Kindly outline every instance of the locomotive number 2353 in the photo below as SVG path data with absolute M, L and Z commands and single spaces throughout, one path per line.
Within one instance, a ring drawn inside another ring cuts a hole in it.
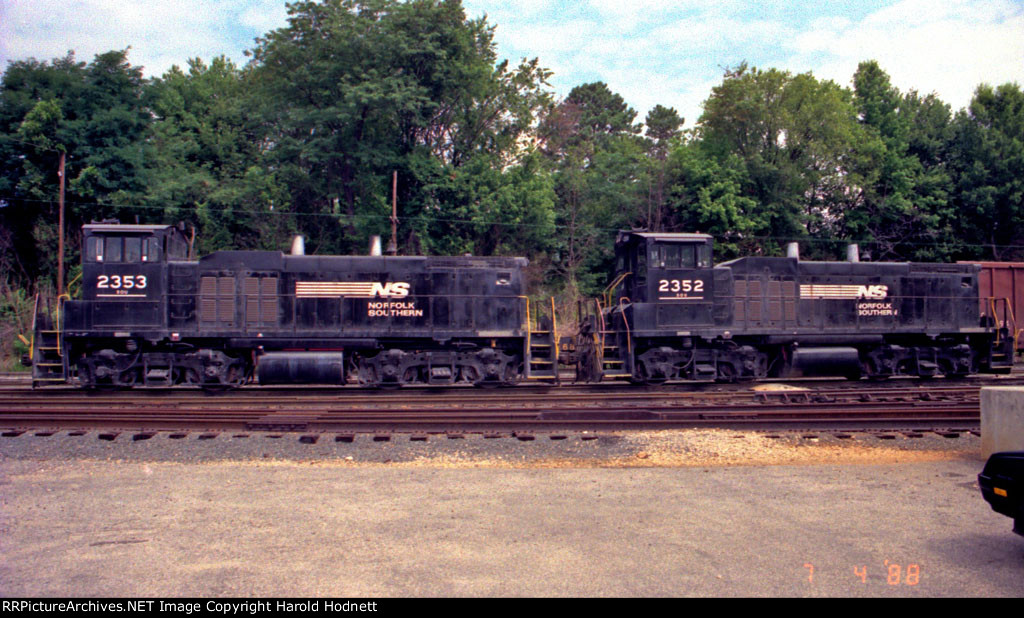
M 127 275 L 123 276 L 119 275 L 98 275 L 97 288 L 110 289 L 144 289 L 147 285 L 147 280 L 145 275 L 135 275 L 137 276 Z
M 663 279 L 659 281 L 658 292 L 704 292 L 704 280 L 674 280 Z

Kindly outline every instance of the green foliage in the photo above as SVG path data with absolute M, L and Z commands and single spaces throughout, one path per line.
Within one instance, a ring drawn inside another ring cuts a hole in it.
M 967 110 L 958 113 L 954 122 L 951 164 L 956 185 L 953 203 L 957 211 L 954 224 L 960 238 L 975 239 L 976 247 L 970 247 L 972 256 L 1001 260 L 1024 260 L 1024 144 L 1024 94 L 1018 84 L 1005 84 L 996 88 L 986 85 L 979 86 Z
M 25 370 L 20 363 L 22 356 L 28 353 L 29 349 L 17 336 L 21 335 L 30 338 L 32 321 L 33 299 L 25 290 L 12 288 L 7 281 L 0 281 L 0 370 L 5 371 Z
M 184 221 L 197 227 L 197 250 L 202 253 L 221 248 L 282 248 L 295 222 L 281 216 L 289 202 L 288 189 L 261 159 L 267 132 L 249 110 L 257 102 L 250 94 L 251 76 L 223 57 L 217 57 L 208 66 L 199 59 L 189 60 L 187 74 L 175 66 L 149 88 L 149 100 L 155 116 L 150 139 L 155 151 L 149 169 L 149 183 L 144 199 L 152 213 L 164 221 Z
M 90 220 L 119 215 L 129 221 L 138 213 L 123 206 L 132 204 L 145 186 L 144 167 L 148 145 L 145 138 L 151 117 L 142 100 L 144 83 L 140 68 L 128 64 L 126 50 L 98 54 L 90 64 L 75 62 L 73 55 L 48 63 L 32 60 L 10 63 L 0 86 L 0 134 L 15 138 L 3 141 L 0 190 L 9 204 L 0 214 L 0 224 L 11 232 L 27 284 L 40 277 L 51 278 L 56 271 L 57 253 L 58 152 L 66 152 L 66 228 L 73 231 Z M 78 235 L 70 232 L 67 237 L 67 263 L 76 261 Z
M 854 77 L 854 95 L 864 136 L 855 143 L 849 180 L 851 187 L 850 198 L 836 227 L 842 235 L 871 243 L 871 259 L 886 260 L 912 259 L 921 261 L 949 259 L 948 244 L 951 240 L 946 222 L 950 216 L 947 206 L 951 181 L 945 169 L 945 152 L 949 131 L 949 108 L 933 96 L 921 97 L 914 91 L 902 96 L 890 83 L 888 76 L 875 61 L 861 63 Z
M 630 226 L 641 219 L 645 193 L 644 140 L 639 136 L 642 126 L 634 123 L 636 112 L 628 106 L 620 95 L 611 92 L 604 83 L 597 82 L 576 87 L 562 103 L 552 109 L 541 123 L 540 132 L 544 154 L 555 173 L 556 219 L 562 233 L 557 236 L 550 277 L 564 283 L 574 294 L 593 295 L 603 288 L 611 271 L 615 230 Z
M 502 204 L 529 211 L 551 203 L 550 196 L 535 196 L 537 179 L 506 172 L 519 164 L 521 138 L 529 131 L 536 113 L 550 102 L 544 87 L 548 73 L 532 60 L 511 71 L 506 63 L 495 64 L 493 29 L 484 19 L 467 20 L 459 2 L 420 0 L 403 3 L 389 0 L 298 3 L 289 6 L 289 26 L 267 34 L 254 49 L 254 83 L 261 93 L 262 111 L 270 130 L 267 158 L 289 188 L 291 209 L 310 216 L 302 220 L 303 231 L 323 242 L 326 251 L 362 250 L 369 235 L 387 232 L 392 173 L 397 171 L 404 251 L 457 249 L 497 251 L 508 242 L 483 243 L 462 233 L 479 233 L 482 221 L 498 223 L 517 220 L 523 214 L 492 212 Z M 516 191 L 498 188 L 519 179 L 529 184 L 520 189 L 532 204 L 500 197 Z M 444 219 L 434 226 L 425 219 Z
M 746 169 L 741 158 L 735 154 L 720 158 L 710 155 L 698 142 L 677 143 L 669 154 L 668 169 L 670 184 L 665 231 L 709 233 L 717 238 L 716 255 L 718 260 L 730 259 L 744 253 L 757 251 L 757 245 L 744 240 L 746 236 L 768 225 L 764 212 L 759 211 L 755 200 L 742 194 L 747 181 Z
M 773 69 L 764 71 L 744 65 L 726 72 L 722 85 L 714 87 L 698 124 L 698 137 L 707 151 L 723 162 L 730 156 L 738 157 L 744 168 L 741 193 L 754 201 L 756 212 L 747 210 L 744 228 L 756 236 L 774 239 L 779 243 L 763 244 L 764 251 L 776 252 L 785 241 L 827 234 L 845 200 L 848 154 L 852 144 L 862 139 L 849 92 L 830 81 L 819 81 L 809 73 L 795 75 Z

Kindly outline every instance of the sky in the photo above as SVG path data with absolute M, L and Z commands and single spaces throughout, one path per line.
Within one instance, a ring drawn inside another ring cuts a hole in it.
M 752 66 L 804 72 L 848 86 L 859 62 L 875 58 L 900 90 L 934 93 L 956 110 L 967 106 L 977 84 L 1024 83 L 1024 0 L 476 0 L 462 0 L 469 18 L 485 16 L 494 26 L 499 59 L 539 58 L 541 65 L 554 71 L 550 83 L 558 96 L 565 97 L 575 85 L 602 80 L 643 117 L 656 104 L 677 109 L 691 127 L 699 117 L 702 103 L 721 80 L 724 70 L 745 61 Z M 287 24 L 285 0 L 0 0 L 0 70 L 10 61 L 31 58 L 50 60 L 74 49 L 77 59 L 89 62 L 95 54 L 130 46 L 129 61 L 144 68 L 146 76 L 160 76 L 174 64 L 184 66 L 188 58 L 224 55 L 243 65 L 256 37 Z

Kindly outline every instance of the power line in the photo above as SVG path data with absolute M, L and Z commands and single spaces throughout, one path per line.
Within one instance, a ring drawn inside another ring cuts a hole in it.
M 0 135 L 0 138 L 26 145 L 42 150 L 50 152 L 58 153 L 62 152 L 60 150 L 49 148 L 30 142 L 23 140 L 16 139 L 6 135 Z
M 258 210 L 248 209 L 181 206 L 159 206 L 140 204 L 119 204 L 96 202 L 66 201 L 66 205 L 104 207 L 114 209 L 166 212 L 170 209 L 195 212 L 202 210 L 213 213 L 225 212 L 255 216 L 283 216 L 332 219 L 344 221 L 350 218 L 347 214 L 320 212 L 299 212 L 276 209 Z M 817 244 L 856 243 L 864 245 L 890 244 L 897 247 L 949 247 L 951 243 L 947 241 L 893 241 L 866 239 L 807 237 L 784 237 L 734 234 L 730 235 L 713 235 L 716 241 L 723 242 L 753 241 L 763 243 L 783 243 L 793 242 Z M 419 214 L 400 217 L 407 222 L 494 226 L 510 228 L 550 228 L 566 230 L 573 227 L 562 224 L 553 224 L 492 221 L 441 217 Z M 956 244 L 956 248 L 971 249 L 990 249 L 994 247 L 1003 250 L 1024 249 L 1024 245 Z M 57 201 L 5 196 L 0 195 L 0 203 L 15 201 L 56 205 Z M 354 214 L 351 219 L 390 221 L 390 214 Z M 612 227 L 591 226 L 586 229 L 598 232 L 616 233 L 622 228 Z

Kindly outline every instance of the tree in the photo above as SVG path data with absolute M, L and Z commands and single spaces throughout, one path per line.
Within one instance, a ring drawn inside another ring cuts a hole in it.
M 147 149 L 144 137 L 151 118 L 143 104 L 144 81 L 139 67 L 132 66 L 127 59 L 128 50 L 116 50 L 97 55 L 91 63 L 76 62 L 72 53 L 48 63 L 31 60 L 10 63 L 0 85 L 0 134 L 7 139 L 0 139 L 0 189 L 8 205 L 0 214 L 0 224 L 16 239 L 13 250 L 20 254 L 19 261 L 31 282 L 38 277 L 52 277 L 57 260 L 57 151 L 66 152 L 67 217 L 66 230 L 73 230 L 89 220 L 118 216 L 131 220 L 139 213 L 132 206 L 145 187 L 144 166 Z M 78 234 L 68 234 L 68 261 L 73 263 Z
M 843 206 L 848 172 L 850 144 L 859 140 L 859 131 L 849 92 L 830 81 L 819 81 L 809 73 L 795 75 L 773 69 L 763 71 L 743 65 L 727 72 L 721 85 L 714 87 L 698 123 L 698 136 L 704 148 L 722 163 L 734 155 L 743 163 L 742 194 L 757 204 L 757 212 L 743 213 L 753 225 L 747 227 L 753 234 L 779 241 L 827 235 Z
M 849 201 L 838 227 L 839 234 L 871 243 L 873 259 L 906 259 L 929 260 L 948 258 L 948 254 L 940 250 L 940 241 L 949 241 L 948 235 L 943 233 L 950 181 L 945 169 L 945 144 L 949 121 L 949 108 L 932 95 L 921 98 L 915 91 L 903 96 L 890 82 L 888 75 L 873 61 L 860 63 L 854 78 L 854 94 L 864 138 L 853 144 L 855 164 L 851 168 Z
M 680 138 L 680 130 L 684 120 L 675 109 L 657 105 L 649 111 L 645 121 L 648 148 L 646 160 L 648 167 L 647 173 L 648 189 L 645 227 L 653 232 L 663 230 L 663 221 L 665 217 L 666 199 L 666 179 L 668 154 L 672 143 Z
M 329 250 L 361 248 L 367 235 L 387 231 L 392 172 L 398 171 L 403 239 L 408 250 L 450 245 L 447 241 L 435 244 L 430 220 L 473 220 L 471 203 L 440 202 L 437 191 L 465 166 L 488 167 L 493 173 L 515 163 L 524 150 L 520 142 L 530 131 L 535 111 L 547 104 L 549 96 L 544 90 L 547 73 L 533 60 L 511 71 L 506 63 L 495 64 L 493 29 L 484 19 L 467 20 L 458 0 L 414 0 L 403 4 L 394 0 L 344 0 L 319 2 L 304 1 L 289 5 L 289 25 L 259 39 L 254 53 L 254 76 L 266 104 L 264 114 L 271 126 L 269 159 L 278 170 L 297 212 L 307 214 L 318 239 Z M 475 191 L 443 191 L 445 197 L 474 195 Z
M 984 84 L 978 87 L 968 108 L 958 113 L 954 122 L 951 161 L 955 183 L 956 228 L 958 235 L 967 241 L 970 257 L 984 257 L 997 260 L 1019 260 L 1024 258 L 1024 132 L 1024 94 L 1018 84 L 1008 83 L 994 88 Z
M 670 232 L 699 232 L 711 234 L 716 238 L 716 256 L 722 260 L 761 250 L 759 242 L 746 240 L 754 230 L 763 229 L 767 224 L 755 200 L 745 195 L 743 187 L 747 182 L 745 164 L 737 154 L 721 158 L 711 155 L 700 142 L 692 139 L 675 143 L 666 160 L 666 208 L 663 229 Z
M 149 180 L 145 194 L 146 204 L 152 213 L 161 213 L 163 220 L 189 222 L 200 228 L 198 251 L 203 252 L 227 247 L 276 249 L 284 247 L 295 223 L 289 216 L 288 193 L 263 159 L 267 131 L 257 115 L 250 113 L 255 104 L 251 97 L 250 74 L 237 68 L 230 60 L 218 56 L 208 66 L 200 59 L 189 60 L 187 73 L 175 66 L 150 86 L 148 99 L 155 118 L 149 137 L 154 153 L 149 162 Z
M 555 172 L 557 222 L 562 231 L 558 239 L 558 257 L 553 266 L 553 276 L 564 281 L 571 296 L 593 294 L 600 290 L 611 268 L 615 230 L 630 226 L 642 220 L 641 204 L 645 196 L 646 182 L 642 179 L 644 146 L 640 133 L 642 126 L 634 123 L 636 112 L 602 82 L 579 85 L 542 121 L 541 134 L 544 152 Z

